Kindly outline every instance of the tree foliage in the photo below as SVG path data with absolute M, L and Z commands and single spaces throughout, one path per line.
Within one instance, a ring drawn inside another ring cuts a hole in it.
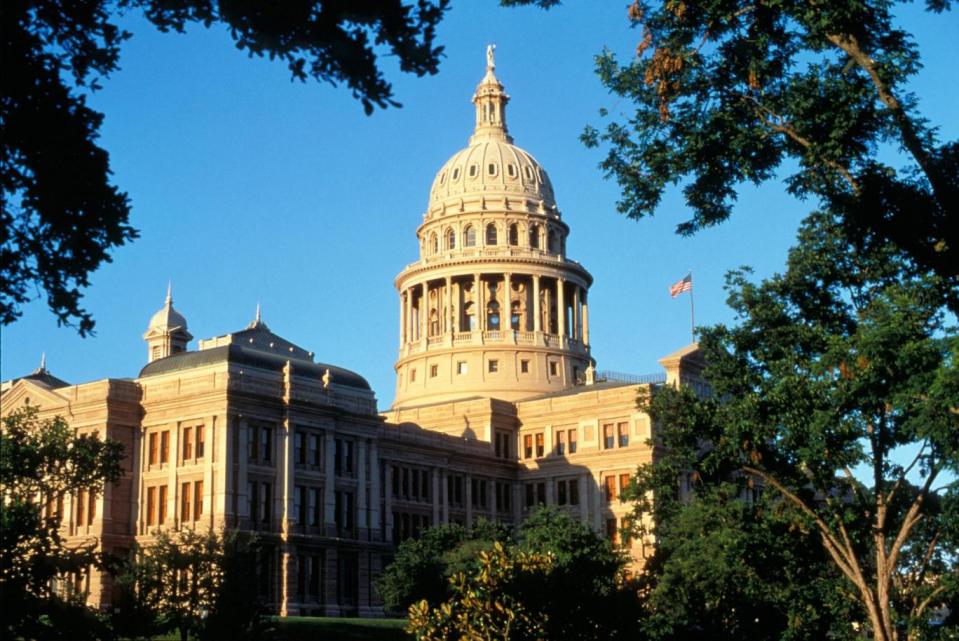
M 740 319 L 736 327 L 717 326 L 703 330 L 701 340 L 714 397 L 701 399 L 687 391 L 665 388 L 648 402 L 665 454 L 657 469 L 644 469 L 638 485 L 656 485 L 664 490 L 652 499 L 638 495 L 637 516 L 653 516 L 656 523 L 670 523 L 684 508 L 677 498 L 676 479 L 689 472 L 694 494 L 711 499 L 734 479 L 741 491 L 760 492 L 762 511 L 774 510 L 792 531 L 814 539 L 844 588 L 827 592 L 854 605 L 877 640 L 918 639 L 938 634 L 930 619 L 938 607 L 957 598 L 955 549 L 959 549 L 956 474 L 959 470 L 959 336 L 941 307 L 947 283 L 915 265 L 911 258 L 892 245 L 859 252 L 838 215 L 814 214 L 804 223 L 786 272 L 754 285 L 743 271 L 729 275 L 730 304 Z
M 97 435 L 77 435 L 60 416 L 40 420 L 37 408 L 27 406 L 4 417 L 0 431 L 0 485 L 2 489 L 2 509 L 0 513 L 0 591 L 3 595 L 3 606 L 0 610 L 0 629 L 4 638 L 75 639 L 96 637 L 101 632 L 100 624 L 84 604 L 85 594 L 56 593 L 53 585 L 74 573 L 82 573 L 93 567 L 105 567 L 106 559 L 98 550 L 98 541 L 91 539 L 80 544 L 65 544 L 60 531 L 65 497 L 84 491 L 95 495 L 102 493 L 104 484 L 115 482 L 121 474 L 122 445 L 112 441 L 101 441 Z
M 954 311 L 958 308 L 959 228 L 953 222 L 959 215 L 959 141 L 941 141 L 934 125 L 920 116 L 919 99 L 908 90 L 908 82 L 920 67 L 919 47 L 912 36 L 896 25 L 894 13 L 901 3 L 884 0 L 854 2 L 754 1 L 729 0 L 636 2 L 629 7 L 628 17 L 642 32 L 634 57 L 623 62 L 608 50 L 596 58 L 602 84 L 633 107 L 623 116 L 601 112 L 608 119 L 600 129 L 588 126 L 582 139 L 590 146 L 604 146 L 608 152 L 600 167 L 622 187 L 619 211 L 634 219 L 654 214 L 666 188 L 680 183 L 692 217 L 678 226 L 678 233 L 689 234 L 730 217 L 740 184 L 772 181 L 780 170 L 791 172 L 785 183 L 797 198 L 816 197 L 823 207 L 837 214 L 858 250 L 892 242 L 923 267 L 934 271 L 954 288 L 945 290 Z M 950 9 L 949 0 L 928 0 L 927 9 L 938 12 Z M 900 167 L 886 160 L 890 149 L 902 151 Z
M 123 11 L 141 11 L 160 31 L 183 31 L 192 23 L 227 26 L 237 48 L 252 55 L 285 61 L 294 79 L 345 84 L 367 111 L 399 105 L 379 66 L 379 55 L 385 51 L 398 58 L 400 70 L 418 75 L 436 73 L 443 48 L 435 45 L 435 30 L 448 6 L 448 0 L 421 0 L 407 5 L 401 0 L 362 4 L 307 0 L 276 3 L 194 0 L 173 3 L 154 0 L 8 0 L 0 11 L 4 77 L 0 114 L 3 131 L 0 159 L 0 324 L 10 324 L 21 315 L 23 305 L 45 291 L 48 305 L 60 324 L 75 324 L 82 336 L 94 329 L 93 317 L 81 305 L 82 289 L 89 285 L 89 277 L 120 246 L 138 237 L 129 220 L 129 197 L 110 181 L 109 154 L 96 143 L 103 115 L 87 106 L 87 94 L 118 67 L 120 45 L 131 35 L 116 24 Z
M 454 555 L 440 553 L 443 558 L 463 558 L 455 552 L 473 552 L 470 562 L 431 575 L 443 579 L 446 587 L 441 596 L 424 582 L 420 592 L 408 591 L 410 627 L 420 640 L 475 638 L 517 639 L 534 638 L 581 640 L 631 638 L 638 619 L 636 595 L 626 582 L 623 572 L 625 556 L 579 520 L 555 509 L 541 508 L 531 514 L 510 537 L 498 536 L 503 530 L 486 530 L 494 536 L 486 540 L 470 539 L 453 547 Z M 452 531 L 448 525 L 427 530 L 426 536 L 435 536 Z M 431 548 L 409 544 L 407 550 Z M 397 572 L 390 566 L 386 574 Z M 398 558 L 405 552 L 403 543 Z
M 184 641 L 191 635 L 204 639 L 216 640 L 257 638 L 262 630 L 264 611 L 256 592 L 255 568 L 256 542 L 247 535 L 235 531 L 220 533 L 213 531 L 197 532 L 187 528 L 174 533 L 160 530 L 153 542 L 138 549 L 127 568 L 123 583 L 125 590 L 123 601 L 131 612 L 145 617 L 138 630 L 137 621 L 128 621 L 132 631 L 141 632 L 156 621 L 158 629 L 176 629 Z

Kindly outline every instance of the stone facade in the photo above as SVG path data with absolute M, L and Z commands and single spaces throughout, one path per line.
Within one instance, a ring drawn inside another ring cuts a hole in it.
M 29 376 L 2 383 L 2 414 L 26 404 L 40 407 L 42 415 L 63 415 L 74 428 L 125 444 L 124 477 L 97 496 L 70 496 L 60 508 L 68 541 L 96 541 L 102 549 L 119 552 L 150 542 L 159 529 L 230 528 L 256 532 L 266 546 L 259 574 L 260 594 L 279 614 L 382 616 L 383 611 L 372 582 L 390 560 L 395 544 L 433 524 L 456 522 L 471 525 L 478 517 L 519 524 L 528 510 L 542 502 L 568 510 L 599 531 L 615 538 L 628 508 L 617 497 L 636 466 L 654 458 L 650 418 L 637 409 L 637 396 L 667 382 L 702 386 L 700 356 L 694 344 L 661 360 L 666 373 L 640 382 L 597 377 L 589 345 L 588 289 L 593 277 L 564 253 L 568 227 L 562 222 L 546 172 L 529 154 L 513 145 L 505 126 L 507 96 L 495 76 L 492 58 L 475 95 L 477 125 L 468 147 L 454 155 L 438 173 L 418 236 L 422 256 L 395 279 L 400 298 L 400 347 L 395 404 L 381 414 L 368 382 L 352 371 L 314 361 L 314 354 L 276 335 L 258 315 L 246 329 L 205 340 L 191 352 L 186 318 L 174 309 L 171 292 L 147 328 L 148 362 L 135 379 L 105 380 L 70 386 L 41 368 Z M 107 607 L 113 595 L 109 577 L 94 572 L 72 580 L 94 606 Z M 628 542 L 635 563 L 641 563 L 651 541 Z

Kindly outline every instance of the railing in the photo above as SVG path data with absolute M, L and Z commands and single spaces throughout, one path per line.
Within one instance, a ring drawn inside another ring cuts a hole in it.
M 595 377 L 596 382 L 619 382 L 633 384 L 658 384 L 666 382 L 666 372 L 639 375 L 613 371 L 604 370 L 596 372 Z
M 519 345 L 525 345 L 558 349 L 568 349 L 579 352 L 586 352 L 587 348 L 580 340 L 565 336 L 541 332 L 513 330 L 494 330 L 450 333 L 409 342 L 401 346 L 401 355 L 407 355 L 422 352 L 435 347 L 442 347 L 504 343 Z M 611 380 L 620 380 L 618 377 Z

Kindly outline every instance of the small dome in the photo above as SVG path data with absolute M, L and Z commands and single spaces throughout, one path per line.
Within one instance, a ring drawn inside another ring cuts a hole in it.
M 449 199 L 457 199 L 466 195 L 480 195 L 503 194 L 543 201 L 544 206 L 548 208 L 555 206 L 553 190 L 547 174 L 539 163 L 526 151 L 508 142 L 495 140 L 476 143 L 456 153 L 444 164 L 435 177 L 430 194 L 430 205 L 438 204 Z
M 153 330 L 169 331 L 175 329 L 187 330 L 187 322 L 184 316 L 175 309 L 172 304 L 172 288 L 168 287 L 167 297 L 164 305 L 161 309 L 154 313 L 149 322 L 148 331 Z

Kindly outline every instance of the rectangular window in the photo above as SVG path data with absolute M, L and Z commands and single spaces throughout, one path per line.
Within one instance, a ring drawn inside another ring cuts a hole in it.
M 183 440 L 182 455 L 184 462 L 188 461 L 193 458 L 192 429 L 191 427 L 183 427 Z
M 340 439 L 334 439 L 334 445 L 335 449 L 334 456 L 334 470 L 337 475 L 342 474 L 343 446 L 343 441 Z
M 566 505 L 567 501 L 567 482 L 564 480 L 560 480 L 557 485 L 557 505 Z
M 189 482 L 181 483 L 181 509 L 180 520 L 184 523 L 190 521 L 191 511 L 190 512 L 191 500 L 191 487 Z
M 162 485 L 159 487 L 158 498 L 158 524 L 162 524 L 165 523 L 167 515 L 168 489 L 167 485 Z
M 149 487 L 147 490 L 147 525 L 154 525 L 156 522 L 156 487 Z
M 438 366 L 437 364 L 434 364 L 430 365 L 430 377 L 435 379 L 438 375 Z
M 510 508 L 510 483 L 498 481 L 495 484 L 496 494 L 495 498 L 497 511 L 502 512 L 508 512 Z
M 308 441 L 309 445 L 308 450 L 308 459 L 309 463 L 315 466 L 320 466 L 321 457 L 320 444 L 320 437 L 316 434 L 310 434 Z
M 572 429 L 568 431 L 568 450 L 571 455 L 577 452 L 577 429 Z
M 429 501 L 430 499 L 429 476 L 429 472 L 426 470 L 420 470 L 421 480 L 421 498 L 425 501 Z
M 319 526 L 322 521 L 321 507 L 322 507 L 319 497 L 320 492 L 318 488 L 309 488 L 308 497 L 309 523 L 312 526 Z
M 617 518 L 611 518 L 606 520 L 606 530 L 607 536 L 615 546 L 619 544 L 619 540 L 617 524 Z
M 88 525 L 92 525 L 94 520 L 96 516 L 96 511 L 97 493 L 91 489 L 88 493 L 88 499 L 87 522 Z
M 204 488 L 202 479 L 198 481 L 194 482 L 194 520 L 198 520 L 203 514 L 203 494 Z
M 536 483 L 537 495 L 537 503 L 540 505 L 546 505 L 546 487 L 545 482 L 540 482 Z
M 617 424 L 618 438 L 618 447 L 627 447 L 629 443 L 628 422 L 621 422 Z
M 158 455 L 158 435 L 155 431 L 154 433 L 149 434 L 149 456 L 148 460 L 150 465 L 157 464 L 159 460 Z
M 541 431 L 535 435 L 536 447 L 536 457 L 539 458 L 543 457 L 545 453 L 545 442 L 544 435 Z
M 569 480 L 569 505 L 579 505 L 579 484 L 577 480 Z
M 258 435 L 256 426 L 250 426 L 248 433 L 248 458 L 250 462 L 256 462 L 259 458 Z
M 293 511 L 297 523 L 304 525 L 306 525 L 306 507 L 307 507 L 305 499 L 306 493 L 306 488 L 303 486 L 295 486 L 293 495 L 294 499 L 294 506 Z
M 554 361 L 550 361 L 549 366 L 550 375 L 553 376 L 558 376 L 558 362 Z
M 603 424 L 603 435 L 604 449 L 612 449 L 615 445 L 614 439 L 613 424 L 609 423 L 607 424 Z
M 272 497 L 272 487 L 270 483 L 263 482 L 262 485 L 262 507 L 261 518 L 263 523 L 269 523 L 270 521 Z
M 525 487 L 526 508 L 530 508 L 535 505 L 535 487 L 533 483 L 528 483 Z
M 566 446 L 565 439 L 565 430 L 557 430 L 554 435 L 555 439 L 555 450 L 556 454 L 561 456 L 565 455 Z
M 620 493 L 626 490 L 630 482 L 630 474 L 619 474 L 619 489 Z
M 272 429 L 267 427 L 262 427 L 260 430 L 260 442 L 262 459 L 264 463 L 269 463 L 272 458 Z
M 531 434 L 527 434 L 523 436 L 524 450 L 524 458 L 532 458 L 533 454 L 533 438 Z
M 417 470 L 411 470 L 411 490 L 408 497 L 415 500 L 419 498 L 419 475 Z
M 528 360 L 521 360 L 520 363 L 520 369 L 521 373 L 529 373 L 529 367 L 530 361 Z
M 169 460 L 169 446 L 170 442 L 169 435 L 169 430 L 166 430 L 161 433 L 160 446 L 160 463 L 167 463 Z
M 492 373 L 498 372 L 498 360 L 489 360 L 488 363 L 488 370 L 491 374 Z
M 604 498 L 607 503 L 611 503 L 618 497 L 616 481 L 616 477 L 612 475 L 604 477 Z
M 456 365 L 456 373 L 459 375 L 465 375 L 468 371 L 467 363 L 464 361 L 458 361 Z
M 305 434 L 301 431 L 296 431 L 294 438 L 294 459 L 297 464 L 306 464 L 306 450 L 304 446 Z
M 202 424 L 195 427 L 196 437 L 196 458 L 199 459 L 204 457 L 205 451 L 205 428 Z
M 415 382 L 416 378 L 416 368 L 411 368 L 409 374 L 409 379 L 410 383 L 411 383 Z
M 256 524 L 259 511 L 259 483 L 251 481 L 248 484 L 248 498 L 249 516 L 252 522 Z
M 76 523 L 79 527 L 85 524 L 85 511 L 86 499 L 84 490 L 79 490 L 75 496 L 76 506 Z

